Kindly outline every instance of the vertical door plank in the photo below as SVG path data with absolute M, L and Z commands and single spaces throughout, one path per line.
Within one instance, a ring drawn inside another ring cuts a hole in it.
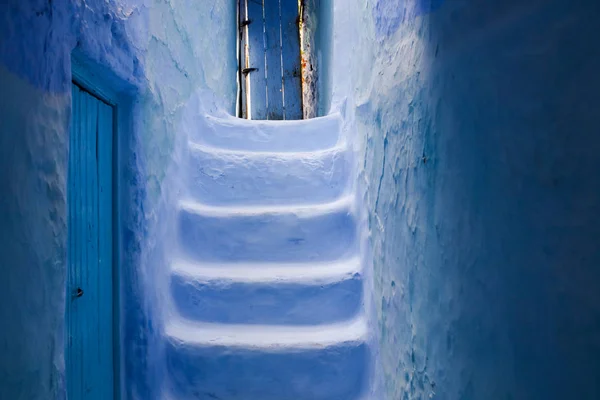
M 88 396 L 94 398 L 99 398 L 98 378 L 101 373 L 98 363 L 99 339 L 99 323 L 98 306 L 101 299 L 99 298 L 98 277 L 98 209 L 97 205 L 98 199 L 97 187 L 98 181 L 98 172 L 97 151 L 99 115 L 98 114 L 99 102 L 94 98 L 93 124 L 90 128 L 90 145 L 88 150 L 90 155 L 89 160 L 90 172 L 89 177 L 90 207 L 88 241 L 90 260 L 88 264 L 88 284 L 89 296 L 86 298 L 90 319 L 88 323 L 89 334 L 88 341 L 90 352 L 88 362 L 90 365 L 89 387 L 91 392 Z
M 267 119 L 272 120 L 280 120 L 284 119 L 283 106 L 283 95 L 282 86 L 283 82 L 282 73 L 281 23 L 280 6 L 280 0 L 264 0 L 264 6 L 266 43 L 267 93 Z
M 87 286 L 88 276 L 89 250 L 88 238 L 89 226 L 90 202 L 89 183 L 89 141 L 90 143 L 89 133 L 91 125 L 91 111 L 92 105 L 88 95 L 82 91 L 82 106 L 83 106 L 81 139 L 82 139 L 82 178 L 81 182 L 82 198 L 82 263 L 79 271 L 80 275 L 79 287 L 84 291 L 84 295 L 77 299 L 76 301 L 81 311 L 79 315 L 79 325 L 81 340 L 81 363 L 82 385 L 81 389 L 83 398 L 87 397 L 87 391 L 89 379 L 88 362 L 89 347 L 88 338 L 89 334 L 88 321 L 89 315 L 87 298 L 89 298 L 89 290 Z
M 75 86 L 73 84 L 71 93 L 72 97 L 72 115 L 70 127 L 69 142 L 69 149 L 67 183 L 67 230 L 67 271 L 65 297 L 65 366 L 67 373 L 71 370 L 70 364 L 71 348 L 71 313 L 70 290 L 72 278 L 71 277 L 71 265 L 73 261 L 73 256 L 72 232 L 73 228 L 72 219 L 68 217 L 72 215 L 72 211 L 73 199 L 72 200 L 73 191 L 71 187 L 73 180 L 73 172 L 71 167 L 74 163 L 73 159 L 74 153 L 74 148 L 73 144 L 74 132 L 75 103 L 77 94 Z M 71 383 L 67 381 L 67 386 Z
M 298 20 L 299 16 L 298 0 L 281 0 L 281 17 L 282 37 L 283 83 L 284 105 L 284 119 L 302 119 L 302 101 L 301 78 L 301 69 L 300 65 L 301 59 L 300 40 Z
M 248 74 L 242 73 L 242 70 L 250 68 L 248 41 L 248 27 L 244 25 L 245 21 L 249 20 L 246 0 L 238 0 L 238 15 L 239 19 L 238 23 L 239 31 L 238 33 L 239 37 L 239 65 L 240 93 L 241 97 L 240 102 L 241 109 L 239 110 L 240 114 L 240 117 L 245 119 L 249 118 L 248 113 L 249 94 L 248 89 L 249 83 L 246 81 L 250 79 Z
M 87 116 L 89 106 L 84 92 L 80 90 L 80 100 L 81 108 L 79 137 L 80 141 L 80 146 L 79 150 L 80 156 L 80 175 L 78 188 L 80 199 L 79 222 L 78 220 L 80 235 L 80 262 L 77 270 L 76 287 L 84 287 L 85 272 L 87 260 L 86 228 L 87 214 L 86 178 L 87 172 L 86 157 L 87 137 L 86 133 L 87 129 Z M 76 324 L 79 344 L 77 366 L 79 376 L 80 380 L 78 386 L 79 395 L 83 397 L 85 394 L 85 379 L 86 379 L 84 367 L 85 351 L 85 327 L 84 323 L 85 315 L 85 305 L 80 298 L 76 298 L 75 303 L 78 309 Z
M 68 265 L 68 278 L 66 290 L 66 325 L 67 323 L 66 350 L 67 387 L 69 393 L 76 393 L 78 378 L 75 363 L 77 359 L 77 352 L 79 347 L 77 342 L 78 336 L 75 331 L 76 309 L 72 296 L 72 291 L 76 284 L 76 277 L 75 275 L 79 261 L 78 244 L 78 234 L 77 215 L 79 207 L 79 201 L 77 188 L 79 176 L 79 138 L 80 122 L 79 118 L 81 113 L 79 90 L 78 86 L 72 85 L 72 115 L 70 135 L 69 150 L 68 195 L 68 246 L 69 250 Z
M 99 253 L 98 262 L 99 302 L 98 318 L 101 322 L 98 347 L 99 353 L 98 363 L 101 370 L 100 378 L 103 383 L 102 398 L 111 398 L 113 385 L 113 327 L 112 308 L 113 302 L 112 233 L 113 229 L 112 222 L 112 169 L 113 127 L 113 108 L 100 102 L 98 116 L 98 146 L 97 151 L 98 157 L 97 161 L 98 169 L 98 197 L 99 203 L 98 214 L 99 226 L 98 249 Z
M 84 286 L 84 273 L 86 266 L 87 259 L 86 244 L 86 202 L 87 200 L 85 187 L 86 176 L 87 170 L 85 161 L 87 141 L 86 133 L 87 127 L 87 115 L 88 103 L 83 91 L 80 90 L 79 98 L 81 109 L 79 129 L 79 176 L 78 189 L 80 201 L 78 216 L 79 254 L 79 264 L 76 270 L 76 285 L 74 289 Z M 77 394 L 82 397 L 84 396 L 85 383 L 84 364 L 84 354 L 85 342 L 84 337 L 85 327 L 83 323 L 85 316 L 85 308 L 80 298 L 75 298 L 74 301 L 78 310 L 75 321 L 78 340 L 78 352 L 76 362 L 76 367 L 79 380 L 77 387 Z
M 97 100 L 85 92 L 86 101 L 88 105 L 86 118 L 87 122 L 85 135 L 86 141 L 86 183 L 86 261 L 84 271 L 85 277 L 82 288 L 85 294 L 79 300 L 86 310 L 84 317 L 84 352 L 85 394 L 86 398 L 93 398 L 97 396 L 97 388 L 94 377 L 96 373 L 96 337 L 98 332 L 96 308 L 97 300 L 96 286 L 97 256 L 96 248 L 97 238 L 97 224 L 96 195 L 95 191 L 96 181 L 96 136 L 98 119 L 97 114 Z
M 248 18 L 252 21 L 247 27 L 248 31 L 248 37 L 249 57 L 248 68 L 256 68 L 256 70 L 248 73 L 250 98 L 249 113 L 251 119 L 266 119 L 267 115 L 267 73 L 265 61 L 265 30 L 263 10 L 263 0 L 245 0 L 247 5 Z

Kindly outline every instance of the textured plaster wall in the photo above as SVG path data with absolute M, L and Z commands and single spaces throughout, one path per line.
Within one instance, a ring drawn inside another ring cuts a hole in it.
M 126 92 L 133 104 L 122 109 L 124 130 L 120 134 L 120 196 L 122 208 L 119 223 L 121 274 L 123 376 L 127 383 L 123 388 L 126 399 L 156 399 L 161 381 L 161 349 L 158 343 L 163 288 L 158 287 L 163 270 L 162 241 L 172 227 L 162 223 L 173 193 L 177 190 L 178 132 L 191 127 L 182 126 L 182 109 L 191 96 L 200 97 L 201 107 L 233 113 L 235 98 L 235 54 L 234 3 L 224 0 L 209 2 L 186 0 L 79 0 L 75 1 L 9 0 L 0 4 L 0 164 L 3 172 L 0 178 L 0 321 L 0 399 L 59 399 L 65 396 L 63 347 L 66 258 L 66 177 L 70 112 L 70 57 L 73 49 L 94 65 L 93 70 L 116 90 Z
M 357 149 L 363 160 L 360 181 L 368 208 L 374 266 L 374 294 L 384 396 L 388 399 L 600 399 L 600 290 L 600 138 L 597 121 L 600 87 L 599 3 L 593 1 L 539 0 L 435 1 L 355 0 L 346 12 L 336 7 L 336 33 L 356 36 L 344 52 L 354 60 L 349 76 L 335 76 L 334 98 L 340 105 L 344 86 L 356 89 L 347 98 L 357 125 Z
M 359 182 L 369 214 L 374 270 L 373 297 L 381 362 L 376 365 L 387 399 L 600 399 L 600 295 L 597 286 L 600 276 L 600 157 L 600 137 L 597 132 L 600 55 L 597 26 L 600 5 L 591 0 L 485 0 L 350 0 L 335 3 L 331 86 L 333 110 L 343 109 L 356 130 L 356 148 L 362 159 Z M 172 227 L 160 226 L 177 185 L 177 131 L 192 130 L 179 116 L 191 95 L 206 109 L 233 111 L 235 55 L 230 20 L 234 11 L 229 1 L 92 0 L 81 1 L 7 0 L 0 5 L 0 205 L 0 399 L 51 399 L 64 397 L 63 327 L 66 234 L 66 168 L 70 103 L 70 52 L 74 48 L 107 71 L 114 84 L 133 95 L 131 133 L 122 140 L 122 199 L 126 207 L 121 220 L 124 319 L 125 398 L 155 399 L 161 377 L 159 335 L 160 278 L 164 266 L 160 241 Z
M 330 104 L 332 64 L 331 60 L 333 35 L 333 1 L 303 0 L 300 7 L 302 14 L 301 30 L 302 75 L 303 85 L 303 112 L 304 120 L 325 115 L 330 111 Z

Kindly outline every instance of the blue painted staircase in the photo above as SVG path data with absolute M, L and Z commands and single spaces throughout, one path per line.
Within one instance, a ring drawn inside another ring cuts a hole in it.
M 304 121 L 250 121 L 232 118 L 201 117 L 198 132 L 190 138 L 186 169 L 187 190 L 180 202 L 178 212 L 178 249 L 174 249 L 170 269 L 170 303 L 165 323 L 167 368 L 167 397 L 176 400 L 360 400 L 366 391 L 369 373 L 368 331 L 363 302 L 363 274 L 359 249 L 354 197 L 351 191 L 352 159 L 341 133 L 341 119 L 338 114 Z

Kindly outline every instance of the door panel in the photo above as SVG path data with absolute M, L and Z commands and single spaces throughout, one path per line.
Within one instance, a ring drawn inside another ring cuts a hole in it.
M 284 120 L 282 74 L 282 56 L 281 33 L 280 0 L 264 0 L 265 36 L 266 69 L 267 79 L 267 119 L 272 120 Z M 255 28 L 251 26 L 250 29 Z
M 247 73 L 248 77 L 247 81 L 249 85 L 247 89 L 249 93 L 250 102 L 251 118 L 261 120 L 267 119 L 267 81 L 265 55 L 265 40 L 263 10 L 262 0 L 248 0 L 247 3 L 247 20 L 250 24 L 246 26 L 248 37 L 248 60 L 246 68 L 255 70 Z M 246 0 L 240 0 L 244 3 Z
M 283 80 L 284 94 L 284 119 L 294 120 L 303 118 L 302 107 L 301 68 L 301 62 L 300 37 L 298 21 L 299 15 L 298 2 L 291 0 L 281 0 L 281 19 L 282 41 Z
M 67 387 L 70 400 L 104 400 L 113 398 L 113 314 L 112 199 L 112 164 L 113 108 L 74 84 L 72 88 L 73 105 L 70 138 L 68 197 L 68 271 L 66 307 L 67 343 L 66 351 Z
M 299 13 L 297 0 L 240 0 L 241 32 L 241 39 L 242 52 L 241 69 L 247 71 L 243 77 L 243 105 L 251 112 L 241 111 L 244 116 L 251 115 L 251 119 L 264 119 L 277 120 L 302 118 L 302 106 L 300 60 L 300 41 L 298 21 Z M 245 103 L 248 97 L 250 104 Z

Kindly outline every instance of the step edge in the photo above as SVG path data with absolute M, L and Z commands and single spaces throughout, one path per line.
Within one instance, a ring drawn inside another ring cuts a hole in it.
M 181 399 L 177 397 L 170 392 L 170 390 L 164 389 L 161 392 L 161 400 L 181 400 Z M 381 400 L 379 399 L 375 399 L 371 396 L 363 396 L 362 394 L 358 394 L 355 399 L 353 396 L 353 400 Z
M 197 347 L 226 347 L 244 349 L 253 349 L 266 351 L 311 350 L 352 344 L 359 345 L 368 343 L 368 328 L 366 316 L 362 313 L 348 321 L 328 325 L 296 326 L 237 324 L 227 324 L 192 322 L 176 316 L 165 324 L 165 335 L 172 343 Z
M 191 152 L 203 153 L 213 155 L 217 155 L 221 158 L 233 157 L 256 158 L 277 158 L 282 160 L 317 159 L 325 158 L 333 154 L 342 154 L 351 150 L 345 141 L 336 144 L 330 147 L 316 150 L 302 151 L 256 151 L 248 150 L 230 149 L 202 144 L 193 140 L 188 140 L 188 147 Z
M 308 119 L 290 120 L 253 120 L 240 118 L 230 115 L 224 117 L 207 114 L 201 115 L 207 120 L 222 124 L 233 124 L 245 128 L 250 128 L 259 127 L 261 124 L 269 127 L 288 126 L 288 127 L 294 125 L 303 127 L 317 124 L 323 121 L 332 120 L 337 120 L 340 124 L 344 121 L 340 112 L 334 112 L 323 116 Z
M 223 206 L 208 205 L 189 198 L 180 200 L 178 206 L 179 211 L 183 211 L 201 216 L 231 218 L 237 217 L 270 216 L 284 215 L 289 214 L 304 218 L 316 217 L 341 211 L 347 209 L 350 213 L 354 207 L 354 196 L 351 194 L 346 194 L 331 202 L 316 204 L 269 205 L 251 206 L 237 206 L 233 205 Z
M 199 283 L 223 282 L 238 283 L 277 283 L 322 284 L 339 282 L 355 278 L 357 274 L 362 278 L 362 269 L 361 260 L 359 256 L 338 261 L 327 262 L 305 263 L 203 263 L 183 260 L 174 260 L 171 264 L 171 270 L 172 274 L 188 280 Z

